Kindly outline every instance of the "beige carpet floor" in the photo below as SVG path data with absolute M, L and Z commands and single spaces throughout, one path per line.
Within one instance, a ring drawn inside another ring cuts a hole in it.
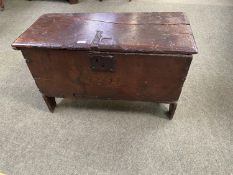
M 80 0 L 80 4 L 70 5 L 66 1 L 38 0 L 28 1 L 24 0 L 5 0 L 6 10 L 0 13 L 0 172 L 10 175 L 79 174 L 83 175 L 90 174 L 121 174 L 128 175 L 199 174 L 233 175 L 233 0 L 211 0 L 207 1 L 199 0 L 134 0 L 130 3 L 126 0 L 105 0 L 101 2 L 94 0 Z M 195 56 L 182 92 L 174 119 L 170 122 L 163 113 L 164 106 L 151 103 L 117 101 L 101 101 L 95 100 L 73 101 L 60 99 L 54 114 L 49 113 L 19 51 L 12 50 L 10 45 L 14 39 L 42 14 L 54 12 L 134 12 L 137 11 L 143 12 L 162 11 L 185 11 L 190 20 L 199 50 L 199 54 Z

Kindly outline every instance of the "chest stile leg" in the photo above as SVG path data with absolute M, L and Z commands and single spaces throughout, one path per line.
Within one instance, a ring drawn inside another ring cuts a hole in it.
M 168 116 L 170 120 L 172 120 L 176 109 L 177 107 L 177 103 L 170 103 L 169 107 Z
M 2 0 L 0 0 L 0 11 L 3 11 L 4 9 L 4 1 Z
M 53 113 L 56 106 L 56 104 L 55 97 L 50 97 L 43 95 L 43 98 L 49 110 L 49 111 Z

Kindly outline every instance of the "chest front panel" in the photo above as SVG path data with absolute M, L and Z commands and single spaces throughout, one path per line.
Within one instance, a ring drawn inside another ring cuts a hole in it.
M 38 49 L 24 49 L 22 51 L 32 75 L 38 87 L 42 93 L 48 96 L 63 97 L 82 97 L 91 98 L 114 99 L 137 100 L 167 102 L 177 101 L 179 96 L 192 59 L 192 56 L 153 54 L 119 53 L 76 51 L 60 50 Z

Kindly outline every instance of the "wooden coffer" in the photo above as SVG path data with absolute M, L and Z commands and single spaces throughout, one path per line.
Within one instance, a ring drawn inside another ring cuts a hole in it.
M 197 49 L 189 23 L 185 15 L 180 12 L 157 12 L 152 13 L 86 13 L 64 14 L 46 14 L 42 16 L 20 36 L 15 41 L 12 45 L 13 48 L 21 50 L 32 75 L 51 113 L 56 106 L 55 97 L 70 98 L 89 98 L 142 101 L 147 101 L 170 104 L 168 115 L 170 119 L 173 117 L 180 94 L 192 60 L 192 55 L 197 53 Z

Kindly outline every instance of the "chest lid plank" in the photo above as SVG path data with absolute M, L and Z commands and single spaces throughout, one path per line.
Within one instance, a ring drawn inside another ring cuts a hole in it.
M 151 13 L 71 13 L 60 13 L 46 14 L 40 17 L 37 21 L 15 40 L 15 42 L 11 46 L 17 49 L 28 48 L 43 48 L 56 49 L 79 50 L 85 50 L 110 51 L 126 53 L 134 52 L 145 53 L 168 54 L 197 54 L 197 49 L 190 25 L 190 24 L 185 15 L 181 12 L 153 12 Z

